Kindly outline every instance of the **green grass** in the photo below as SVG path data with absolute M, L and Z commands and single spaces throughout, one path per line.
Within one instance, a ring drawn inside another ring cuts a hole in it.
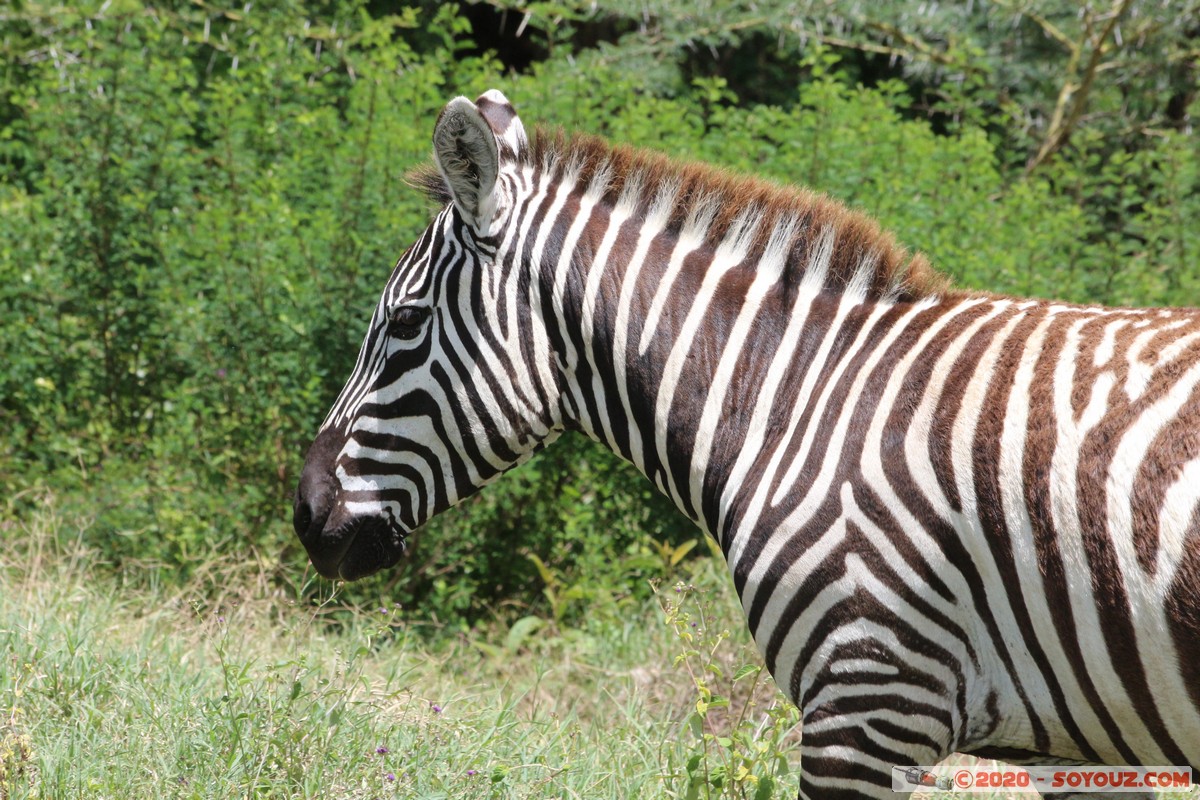
M 686 761 L 704 750 L 688 724 L 697 698 L 687 659 L 674 663 L 684 644 L 656 604 L 613 610 L 570 629 L 535 623 L 455 634 L 432 626 L 421 609 L 399 609 L 385 601 L 371 608 L 345 609 L 328 584 L 320 601 L 301 603 L 236 554 L 208 566 L 184 589 L 150 585 L 140 576 L 116 577 L 73 540 L 82 526 L 45 514 L 25 524 L 10 522 L 0 536 L 8 544 L 0 562 L 0 798 L 214 798 L 218 797 L 623 798 L 686 796 Z M 712 660 L 719 664 L 751 656 L 728 582 L 715 564 L 702 560 L 690 577 L 706 605 L 710 626 L 733 631 Z M 746 722 L 755 724 L 775 692 L 765 680 L 754 690 L 759 702 Z M 777 796 L 795 796 L 794 776 L 778 776 Z M 714 709 L 709 723 L 719 726 L 723 717 Z
M 184 589 L 156 583 L 143 573 L 115 573 L 80 544 L 84 523 L 58 520 L 51 505 L 30 522 L 0 521 L 0 760 L 0 800 L 98 798 L 735 798 L 796 797 L 798 764 L 796 715 L 761 672 L 723 568 L 714 558 L 683 563 L 682 582 L 645 605 L 602 607 L 572 628 L 534 619 L 467 632 L 439 629 L 421 609 L 401 609 L 383 600 L 370 608 L 346 608 L 331 584 L 320 585 L 317 599 L 299 603 L 296 591 L 281 590 L 258 563 L 235 558 L 206 564 Z M 973 765 L 975 760 L 957 756 L 946 763 Z

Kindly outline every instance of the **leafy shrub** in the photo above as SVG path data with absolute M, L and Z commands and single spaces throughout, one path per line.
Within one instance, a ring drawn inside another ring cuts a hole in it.
M 1082 129 L 1032 175 L 1020 171 L 1011 119 L 982 80 L 942 83 L 936 126 L 913 107 L 914 86 L 894 78 L 863 87 L 841 53 L 812 45 L 772 91 L 779 105 L 746 104 L 718 73 L 688 79 L 632 37 L 591 50 L 562 46 L 523 74 L 504 74 L 495 54 L 478 52 L 457 9 L 426 4 L 387 16 L 365 0 L 340 0 L 317 9 L 294 2 L 227 12 L 194 3 L 176 9 L 92 2 L 66 10 L 31 0 L 10 11 L 0 44 L 0 345 L 6 360 L 0 375 L 0 486 L 13 498 L 8 514 L 25 515 L 45 489 L 94 520 L 87 533 L 102 560 L 184 575 L 205 557 L 258 558 L 283 581 L 299 581 L 304 555 L 290 533 L 290 499 L 306 445 L 350 369 L 371 309 L 395 258 L 429 221 L 431 211 L 402 175 L 426 157 L 433 120 L 448 97 L 500 86 L 529 122 L 575 128 L 777 180 L 808 183 L 870 213 L 966 286 L 1086 302 L 1194 304 L 1200 278 L 1200 154 L 1185 130 L 1164 129 L 1128 153 L 1103 130 Z M 346 593 L 353 599 L 383 592 L 449 621 L 532 607 L 570 624 L 592 604 L 634 592 L 696 533 L 641 478 L 590 442 L 569 438 L 419 535 L 414 561 Z M 646 91 L 647 70 L 659 68 L 654 91 Z
M 774 797 L 789 797 L 796 792 L 789 764 L 799 741 L 794 732 L 800 721 L 799 709 L 786 700 L 770 680 L 760 656 L 748 641 L 736 646 L 710 596 L 693 585 L 679 581 L 669 590 L 655 588 L 665 623 L 674 631 L 680 646 L 673 665 L 688 674 L 694 689 L 694 706 L 686 724 L 691 747 L 683 767 L 670 777 L 683 785 L 682 797 L 693 800 L 703 797 L 767 800 Z

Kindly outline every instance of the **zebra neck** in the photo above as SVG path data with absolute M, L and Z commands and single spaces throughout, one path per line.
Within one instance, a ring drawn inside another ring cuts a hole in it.
M 550 341 L 560 378 L 563 423 L 603 443 L 641 471 L 689 517 L 720 540 L 738 494 L 727 490 L 731 480 L 751 469 L 769 437 L 775 393 L 802 378 L 795 368 L 821 368 L 802 357 L 813 349 L 804 343 L 838 338 L 828 332 L 845 321 L 845 309 L 857 308 L 862 315 L 869 304 L 860 281 L 843 280 L 843 292 L 830 292 L 827 283 L 835 232 L 831 227 L 799 244 L 794 219 L 780 221 L 764 235 L 748 211 L 724 228 L 719 241 L 708 240 L 704 215 L 692 214 L 684 225 L 668 227 L 669 212 L 652 207 L 638 216 L 619 204 L 606 206 L 584 195 L 557 252 L 548 252 L 538 271 Z M 837 344 L 824 354 L 824 360 L 839 358 Z M 861 272 L 868 275 L 875 266 L 865 257 Z

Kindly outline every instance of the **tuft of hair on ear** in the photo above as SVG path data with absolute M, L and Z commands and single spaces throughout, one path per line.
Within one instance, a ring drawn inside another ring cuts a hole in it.
M 432 202 L 440 206 L 445 206 L 451 203 L 453 198 L 443 176 L 436 166 L 430 163 L 426 163 L 410 170 L 404 176 L 405 183 L 421 192 Z

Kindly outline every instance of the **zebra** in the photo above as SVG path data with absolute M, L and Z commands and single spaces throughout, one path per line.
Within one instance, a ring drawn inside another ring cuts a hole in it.
M 778 686 L 802 711 L 800 798 L 890 798 L 892 766 L 936 764 L 953 751 L 1027 764 L 1175 765 L 1200 768 L 1200 311 L 1092 307 L 955 289 L 922 255 L 909 253 L 871 219 L 824 196 L 563 131 L 540 129 L 531 138 L 504 94 L 451 99 L 434 124 L 433 161 L 410 180 L 443 207 L 418 240 L 401 256 L 378 302 L 353 370 L 308 450 L 294 505 L 294 528 L 321 576 L 352 580 L 392 565 L 404 555 L 408 533 L 570 431 L 583 432 L 634 465 L 723 551 L 753 638 Z

